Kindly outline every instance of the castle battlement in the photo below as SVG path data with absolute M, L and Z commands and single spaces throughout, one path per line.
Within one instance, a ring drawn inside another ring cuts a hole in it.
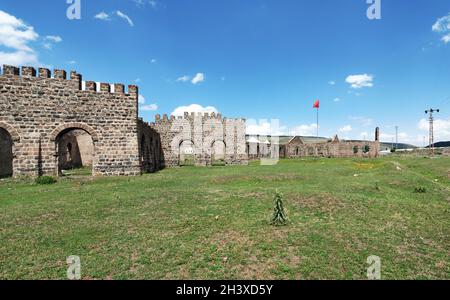
M 215 112 L 209 113 L 205 113 L 185 112 L 183 116 L 175 116 L 171 115 L 170 117 L 166 114 L 161 115 L 156 113 L 155 118 L 155 122 L 152 122 L 152 124 L 163 124 L 172 123 L 176 120 L 186 120 L 190 122 L 200 119 L 204 122 L 211 120 L 222 122 L 230 122 L 228 121 L 237 122 L 241 122 L 245 123 L 247 119 L 243 118 L 224 118 L 221 113 L 216 114 Z
M 32 78 L 37 80 L 41 79 L 46 80 L 65 81 L 70 82 L 72 87 L 81 91 L 100 93 L 111 93 L 123 95 L 128 95 L 134 97 L 138 97 L 138 87 L 135 85 L 128 85 L 128 93 L 126 93 L 124 84 L 120 83 L 98 83 L 94 81 L 85 81 L 85 89 L 82 88 L 82 75 L 72 70 L 69 74 L 66 70 L 54 69 L 52 78 L 52 71 L 44 67 L 37 70 L 33 67 L 27 66 L 18 67 L 9 65 L 3 65 L 1 76 L 14 78 L 17 77 L 28 79 Z M 68 79 L 68 74 L 70 75 Z

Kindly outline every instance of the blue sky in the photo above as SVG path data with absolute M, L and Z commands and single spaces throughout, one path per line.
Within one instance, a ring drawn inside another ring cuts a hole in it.
M 442 109 L 435 127 L 438 140 L 450 140 L 450 0 L 381 0 L 382 20 L 369 20 L 366 15 L 368 5 L 365 0 L 154 0 L 123 0 L 95 1 L 81 0 L 81 20 L 69 20 L 66 15 L 67 5 L 65 0 L 34 1 L 18 0 L 3 0 L 0 4 L 0 35 L 17 34 L 17 40 L 0 43 L 0 64 L 11 63 L 77 70 L 85 80 L 138 84 L 142 95 L 140 115 L 151 122 L 155 115 L 183 111 L 179 107 L 195 104 L 194 109 L 203 108 L 216 109 L 228 117 L 244 117 L 248 119 L 280 119 L 282 132 L 307 135 L 315 133 L 316 112 L 312 107 L 315 99 L 320 99 L 320 134 L 327 137 L 336 134 L 343 138 L 373 138 L 374 128 L 380 125 L 383 141 L 391 141 L 397 124 L 400 132 L 399 140 L 420 145 L 427 134 L 424 110 L 431 106 Z M 262 133 L 268 125 L 260 122 L 257 126 L 249 126 L 249 130 Z

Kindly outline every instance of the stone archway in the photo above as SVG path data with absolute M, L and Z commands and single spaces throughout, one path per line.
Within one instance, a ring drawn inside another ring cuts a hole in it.
M 6 130 L 0 127 L 0 178 L 9 177 L 13 177 L 13 139 L 10 133 Z
M 179 165 L 182 166 L 190 166 L 195 165 L 195 158 L 194 143 L 190 140 L 182 140 L 179 146 Z
M 217 140 L 212 143 L 211 150 L 211 165 L 216 166 L 221 165 L 225 165 L 226 163 L 226 145 L 224 141 L 222 140 Z
M 51 136 L 51 140 L 55 142 L 56 156 L 57 175 L 91 175 L 94 173 L 95 157 L 95 143 L 98 139 L 94 130 L 85 124 L 74 123 L 72 124 L 66 124 L 60 127 L 62 130 L 56 133 L 56 128 Z

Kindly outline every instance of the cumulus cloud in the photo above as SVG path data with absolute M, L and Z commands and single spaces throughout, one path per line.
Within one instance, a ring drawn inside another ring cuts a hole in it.
M 192 104 L 190 105 L 177 107 L 171 114 L 171 115 L 176 116 L 184 116 L 184 112 L 193 113 L 191 112 L 200 113 L 211 113 L 213 112 L 217 114 L 219 112 L 216 108 L 212 106 L 208 106 L 204 107 L 198 104 Z
M 347 125 L 339 129 L 339 132 L 343 133 L 347 133 L 352 131 L 353 130 L 351 126 L 352 125 Z
M 138 97 L 138 100 L 139 104 L 145 104 L 145 97 L 144 96 L 140 94 Z
M 331 85 L 335 85 L 337 83 L 334 81 L 329 81 L 328 83 Z
M 450 12 L 448 15 L 443 17 L 439 18 L 436 22 L 432 27 L 432 30 L 437 33 L 442 34 L 442 36 L 441 40 L 445 43 L 449 43 L 450 41 Z
M 193 78 L 191 82 L 195 85 L 196 84 L 203 82 L 205 79 L 205 77 L 203 73 L 197 73 L 194 78 Z
M 438 141 L 449 141 L 450 139 L 450 119 L 446 120 L 444 119 L 436 119 L 434 122 L 434 130 L 435 140 Z M 425 119 L 421 119 L 418 124 L 418 128 L 424 132 L 425 135 L 429 130 L 429 121 Z
M 130 17 L 127 15 L 123 13 L 119 10 L 116 11 L 117 16 L 127 21 L 130 26 L 133 27 L 134 25 L 134 24 Z
M 351 75 L 346 78 L 346 82 L 349 83 L 352 88 L 356 89 L 360 89 L 364 87 L 373 87 L 373 75 L 365 74 L 362 74 L 358 75 Z
M 0 45 L 12 50 L 9 52 L 0 51 L 0 64 L 21 65 L 29 64 L 34 65 L 38 63 L 38 58 L 36 52 L 31 48 L 30 43 L 35 41 L 39 38 L 39 34 L 35 31 L 33 27 L 28 25 L 20 19 L 1 10 L 0 11 Z

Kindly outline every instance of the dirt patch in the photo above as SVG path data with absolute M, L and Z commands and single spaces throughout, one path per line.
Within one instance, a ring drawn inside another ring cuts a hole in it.
M 295 195 L 287 195 L 285 200 L 301 210 L 303 209 L 314 210 L 325 213 L 333 213 L 345 207 L 345 203 L 341 200 L 332 196 L 327 194 L 323 195 L 306 196 L 297 194 Z

